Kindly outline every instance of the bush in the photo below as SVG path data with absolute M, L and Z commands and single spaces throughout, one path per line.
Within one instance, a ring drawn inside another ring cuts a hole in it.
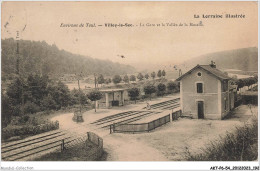
M 121 79 L 120 75 L 115 75 L 112 80 L 114 84 L 117 84 L 121 82 L 122 81 L 122 77 Z
M 24 113 L 28 114 L 32 114 L 40 111 L 40 107 L 34 103 L 32 102 L 27 102 L 26 104 L 25 102 L 24 109 Z
M 146 85 L 145 84 L 144 89 L 145 95 L 149 95 L 150 97 L 151 100 L 151 94 L 156 92 L 156 87 L 154 85 L 150 84 Z
M 166 89 L 166 85 L 162 83 L 159 83 L 157 86 L 157 95 L 159 96 L 163 96 L 165 93 Z
M 41 108 L 43 111 L 47 110 L 45 111 L 50 110 L 54 110 L 58 108 L 56 103 L 50 95 L 46 96 L 45 96 L 42 101 L 41 104 Z
M 138 97 L 140 94 L 140 90 L 137 88 L 134 87 L 128 90 L 128 95 L 130 96 L 130 100 L 135 100 L 135 104 Z
M 192 161 L 251 161 L 256 160 L 258 156 L 257 151 L 258 151 L 257 147 L 258 141 L 258 122 L 256 117 L 251 125 L 247 124 L 242 127 L 237 128 L 235 132 L 233 133 L 227 133 L 225 137 L 219 137 L 221 138 L 217 141 L 212 141 L 210 145 L 207 147 L 203 149 L 202 148 L 203 152 L 202 154 L 195 155 L 191 155 L 188 151 L 188 155 L 187 160 Z
M 177 89 L 177 83 L 176 85 L 173 81 L 169 81 L 167 84 L 167 88 L 169 92 L 175 92 L 173 91 Z
M 71 91 L 71 98 L 70 105 L 72 105 L 79 104 L 84 105 L 88 103 L 88 99 L 87 95 L 86 95 L 81 91 L 75 89 Z
M 136 81 L 136 76 L 135 75 L 131 75 L 130 77 L 130 81 Z
M 30 124 L 24 125 L 9 125 L 6 127 L 2 129 L 2 138 L 3 140 L 7 140 L 8 138 L 16 136 L 20 136 L 25 137 L 25 136 L 34 135 L 49 131 L 58 129 L 59 128 L 59 124 L 57 120 L 56 122 L 48 122 L 48 123 L 35 126 Z

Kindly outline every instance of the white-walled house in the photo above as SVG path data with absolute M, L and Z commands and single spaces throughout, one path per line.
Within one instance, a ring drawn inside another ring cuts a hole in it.
M 231 85 L 230 82 L 231 78 L 216 68 L 216 65 L 212 63 L 213 64 L 207 65 L 198 65 L 193 68 L 189 71 L 177 79 L 180 83 L 180 98 L 181 108 L 183 115 L 187 115 L 193 118 L 204 119 L 222 119 L 234 108 L 234 104 L 236 93 L 236 87 Z

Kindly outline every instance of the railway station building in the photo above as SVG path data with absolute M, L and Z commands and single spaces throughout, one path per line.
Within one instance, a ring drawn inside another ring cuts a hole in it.
M 186 73 L 181 76 L 176 80 L 180 82 L 180 103 L 183 116 L 184 115 L 199 119 L 222 119 L 233 109 L 237 91 L 236 87 L 230 83 L 231 78 L 216 68 L 216 66 L 213 62 L 209 65 L 198 65 L 193 68 Z

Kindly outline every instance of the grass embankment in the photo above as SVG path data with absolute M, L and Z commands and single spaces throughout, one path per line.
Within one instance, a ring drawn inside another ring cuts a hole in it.
M 190 161 L 252 161 L 257 159 L 258 153 L 258 122 L 257 118 L 253 118 L 251 123 L 250 124 L 246 124 L 242 127 L 240 127 L 236 128 L 235 132 L 232 133 L 228 132 L 224 137 L 220 137 L 220 139 L 216 141 L 212 141 L 208 146 L 204 148 L 202 153 L 201 154 L 191 155 L 188 150 L 187 160 Z
M 101 161 L 105 160 L 106 156 L 106 152 L 104 152 L 102 148 L 99 147 L 93 143 L 89 141 L 88 141 L 77 144 L 73 147 L 72 147 L 61 152 L 56 152 L 47 154 L 39 158 L 35 159 L 35 161 Z

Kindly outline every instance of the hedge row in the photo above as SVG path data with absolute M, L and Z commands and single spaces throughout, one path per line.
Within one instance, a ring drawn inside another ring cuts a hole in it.
M 59 128 L 59 122 L 57 121 L 55 122 L 50 122 L 48 123 L 35 126 L 31 125 L 20 125 L 18 126 L 14 125 L 10 125 L 2 129 L 2 139 L 5 140 L 10 139 L 8 138 L 18 136 L 22 137 L 26 136 L 39 134 L 45 132 L 52 131 L 50 130 L 55 130 Z

